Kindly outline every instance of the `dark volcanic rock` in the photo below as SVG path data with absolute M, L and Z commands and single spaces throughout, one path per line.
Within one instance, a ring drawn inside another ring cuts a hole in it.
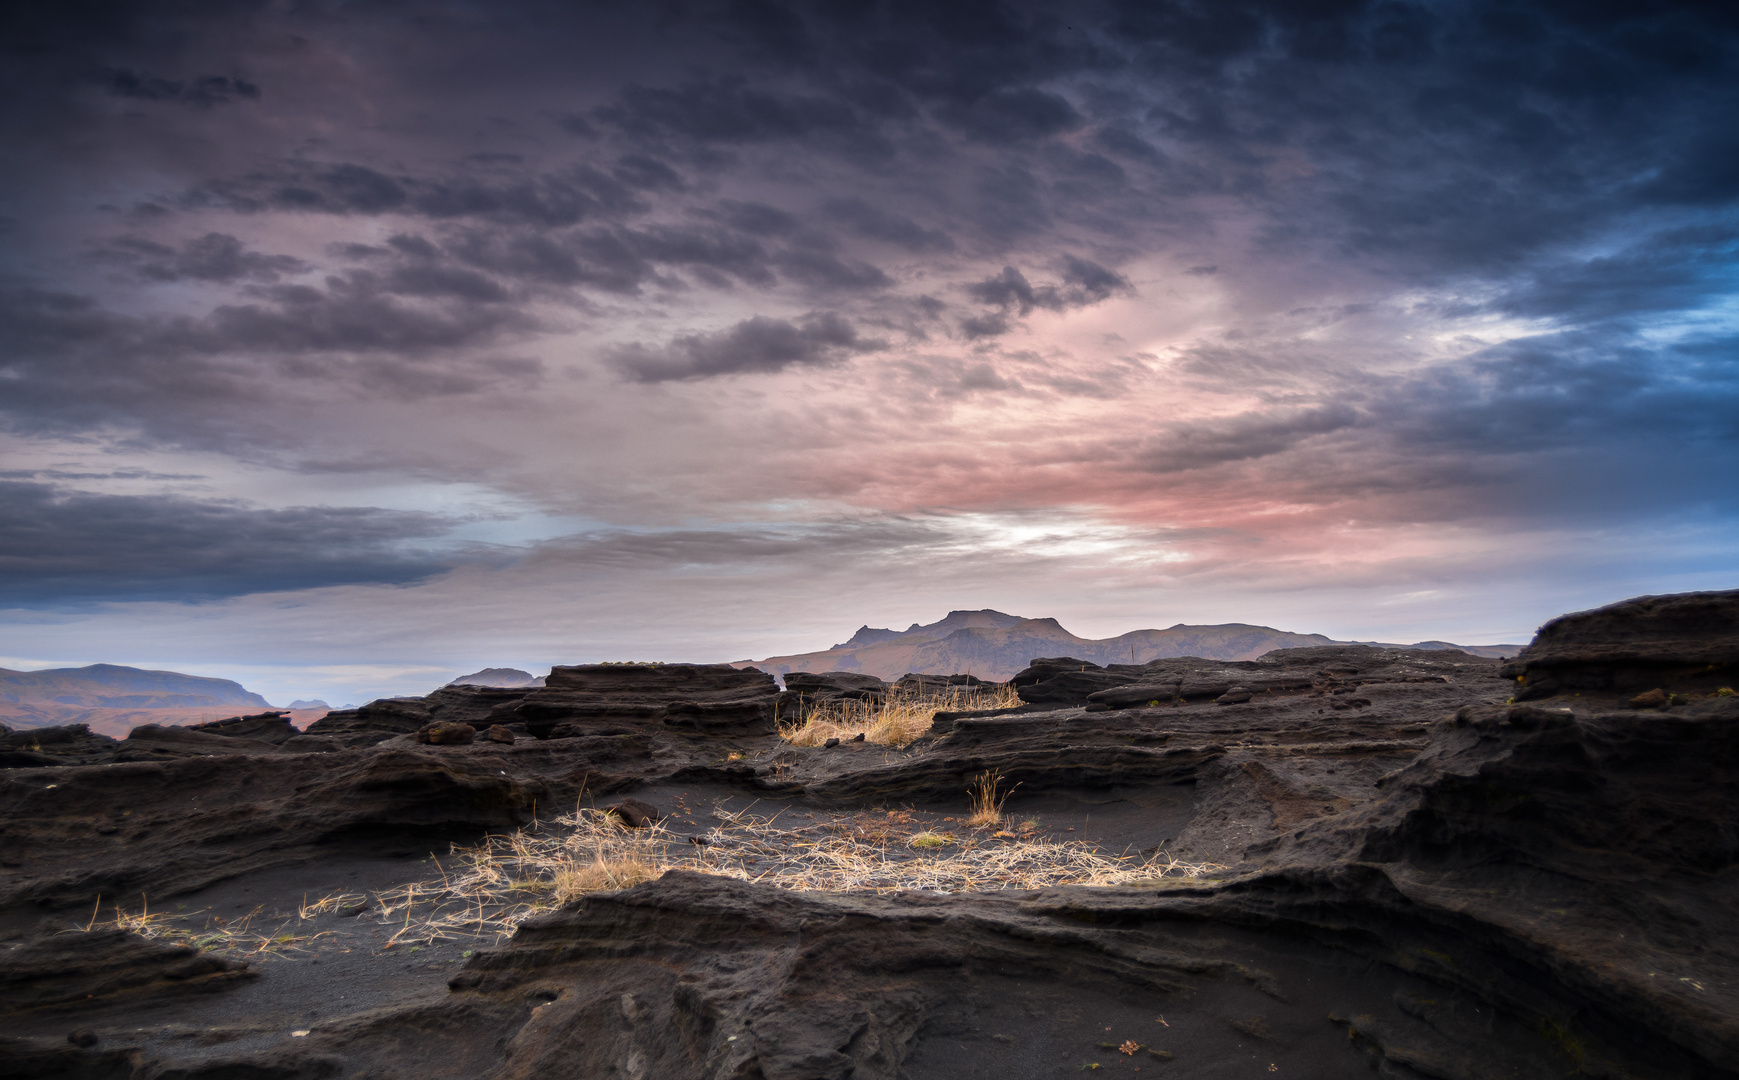
M 469 745 L 475 740 L 476 731 L 471 725 L 458 722 L 436 722 L 424 726 L 415 733 L 415 741 L 420 744 L 431 745 Z
M 981 853 L 1010 840 L 960 821 L 966 785 L 992 771 L 1015 793 L 1007 812 L 1111 853 L 1204 863 L 1202 876 L 1025 892 L 800 893 L 678 870 L 627 891 L 595 894 L 523 924 L 513 939 L 440 971 L 452 992 L 344 1005 L 342 982 L 302 1019 L 234 991 L 229 1048 L 201 1049 L 212 1028 L 193 1012 L 176 1031 L 143 1004 L 45 1027 L 31 1016 L 0 1028 L 0 1057 L 14 1076 L 444 1076 L 805 1080 L 891 1080 L 977 1074 L 1019 1079 L 1138 1067 L 1193 1076 L 1374 1076 L 1460 1080 L 1581 1075 L 1640 1080 L 1739 1077 L 1739 699 L 1719 649 L 1729 594 L 1632 602 L 1550 623 L 1512 670 L 1458 651 L 1311 646 L 1235 663 L 1187 658 L 1105 667 L 1047 658 L 1022 673 L 1020 689 L 1066 701 L 943 721 L 911 747 L 794 747 L 747 725 L 702 739 L 672 721 L 686 706 L 771 711 L 771 679 L 699 665 L 558 667 L 546 688 L 488 705 L 489 723 L 534 722 L 573 737 L 416 749 L 406 734 L 443 718 L 431 694 L 416 725 L 385 742 L 312 759 L 278 750 L 0 773 L 0 905 L 17 927 L 24 900 L 90 908 L 92 895 L 150 888 L 152 904 L 233 872 L 319 855 L 347 837 L 424 852 L 431 827 L 510 828 L 535 803 L 565 810 L 580 792 L 611 798 L 626 823 L 657 820 L 654 798 L 690 831 L 690 864 L 757 874 L 751 851 L 706 841 L 703 802 L 724 790 L 772 803 L 822 842 L 857 819 L 825 808 L 903 807 L 865 816 L 950 827 Z M 888 837 L 888 862 L 942 857 Z M 434 965 L 396 950 L 378 954 L 407 975 Z M 1560 686 L 1543 704 L 1512 701 L 1550 678 Z M 99 1036 L 88 1049 L 65 1041 L 75 1029 Z
M 377 744 L 398 735 L 413 735 L 426 726 L 436 723 L 456 723 L 479 729 L 500 721 L 500 714 L 513 708 L 535 688 L 449 684 L 422 698 L 397 698 L 376 700 L 356 709 L 331 712 L 307 727 L 305 735 L 337 738 L 343 746 L 364 746 Z
M 394 698 L 376 700 L 356 709 L 331 711 L 304 730 L 307 735 L 355 737 L 357 745 L 367 745 L 399 735 L 411 735 L 434 718 L 428 702 L 420 698 Z
M 1635 598 L 1597 609 L 1561 616 L 1543 625 L 1531 644 L 1503 668 L 1503 673 L 1523 683 L 1523 693 L 1550 680 L 1554 693 L 1561 689 L 1630 692 L 1662 686 L 1704 693 L 1739 679 L 1739 590 Z M 1550 696 L 1538 692 L 1527 697 Z
M 946 675 L 915 673 L 908 673 L 901 676 L 893 685 L 893 691 L 907 698 L 926 699 L 946 695 L 958 689 L 992 685 L 991 683 L 970 674 L 954 674 Z
M 874 703 L 884 700 L 890 689 L 889 684 L 874 676 L 853 672 L 830 671 L 821 673 L 791 672 L 785 676 L 785 690 L 775 701 L 776 716 L 783 722 L 796 720 L 813 708 L 850 700 Z
M 1739 881 L 1739 699 L 1715 698 L 1672 713 L 1582 712 L 1526 705 L 1467 707 L 1445 724 L 1418 761 L 1381 782 L 1386 796 L 1356 814 L 1299 831 L 1251 850 L 1266 869 L 1217 895 L 1206 905 L 1261 920 L 1373 936 L 1393 962 L 1453 986 L 1472 987 L 1505 1014 L 1527 1016 L 1579 1043 L 1590 1075 L 1722 1076 L 1739 1058 L 1739 940 L 1731 928 Z
M 1036 684 L 1055 677 L 1066 672 L 1102 671 L 1106 670 L 1097 664 L 1071 657 L 1033 659 L 1028 667 L 1019 672 L 1010 679 L 1010 684 L 1019 687 Z
M 135 727 L 121 744 L 114 760 L 121 762 L 159 760 L 169 757 L 192 755 L 228 755 L 250 753 L 270 754 L 295 750 L 288 744 L 299 735 L 292 726 L 289 735 L 281 740 L 270 738 L 256 738 L 232 732 L 215 732 L 205 725 L 185 726 L 148 724 Z M 269 735 L 275 736 L 279 733 L 268 728 Z
M 492 714 L 521 700 L 534 689 L 543 684 L 540 679 L 537 684 L 520 687 L 487 686 L 458 684 L 442 687 L 423 699 L 433 720 L 448 722 L 465 723 L 480 729 L 488 725 Z
M 657 808 L 651 804 L 638 799 L 627 798 L 604 807 L 606 813 L 614 815 L 631 828 L 645 828 L 656 824 L 662 816 Z
M 558 725 L 568 724 L 574 732 L 590 727 L 659 726 L 708 734 L 753 735 L 772 734 L 774 723 L 774 704 L 780 693 L 772 676 L 753 668 L 738 669 L 726 664 L 601 664 L 553 667 L 544 687 L 527 693 L 522 700 L 492 713 L 497 721 L 519 720 L 535 738 L 549 738 Z
M 221 990 L 255 975 L 247 964 L 205 954 L 190 946 L 161 944 L 117 929 L 84 931 L 69 929 L 59 932 L 46 932 L 21 943 L 0 947 L 0 1011 L 19 1012 L 71 1005 L 109 1004 L 119 996 L 159 999 L 165 995 Z
M 1452 1077 L 1486 1076 L 1481 1062 L 1498 1059 L 1528 1075 L 1549 1075 L 1570 1066 L 1548 1041 L 1516 1021 L 1484 1019 L 1478 1040 L 1456 1046 L 1436 1033 L 1439 1016 L 1408 1011 L 1427 1000 L 1446 1016 L 1473 1012 L 1476 1001 L 1324 946 L 1298 941 L 1277 949 L 1274 939 L 1235 927 L 1205 925 L 1150 893 L 1074 890 L 955 897 L 792 894 L 727 879 L 673 872 L 655 884 L 587 900 L 527 924 L 506 948 L 480 952 L 452 982 L 455 1003 L 522 997 L 530 990 L 558 994 L 504 1051 L 504 1077 L 544 1076 L 574 1068 L 573 1046 L 591 1051 L 580 1075 L 883 1080 L 978 1073 L 1021 1078 L 1066 1075 L 1095 1060 L 1111 1068 L 1120 1040 L 1128 1040 L 1144 1066 L 1164 1063 L 1204 1075 L 1242 1075 L 1225 1067 L 1241 1060 L 1253 1076 L 1276 1057 L 1299 1075 L 1344 1076 L 1366 1073 L 1365 1051 L 1327 1018 L 1332 1010 L 1356 1015 L 1361 1028 L 1383 1033 L 1390 1057 L 1421 1062 L 1434 1049 Z M 1269 1048 L 1251 1064 L 1251 1035 L 1289 1046 Z
M 67 725 L 11 731 L 0 736 L 0 768 L 25 768 L 68 765 L 105 764 L 114 760 L 119 750 L 119 742 L 107 736 L 92 733 L 86 724 Z
M 1130 683 L 1132 675 L 1095 668 L 1061 671 L 1041 680 L 1017 686 L 1017 693 L 1024 702 L 1057 706 L 1085 704 L 1093 693 Z
M 427 751 L 380 750 L 308 771 L 295 763 L 309 759 L 283 754 L 248 757 L 189 757 L 54 771 L 47 785 L 39 769 L 0 775 L 0 848 L 10 869 L 0 881 L 0 903 L 34 899 L 52 904 L 88 904 L 97 893 L 171 895 L 259 867 L 314 858 L 324 841 L 396 831 L 408 838 L 487 828 L 510 828 L 530 817 L 534 802 L 551 798 L 548 781 L 513 779 L 487 754 L 452 755 Z
M 807 702 L 847 699 L 876 700 L 886 695 L 890 686 L 878 677 L 855 672 L 830 671 L 821 673 L 791 672 L 784 677 L 787 694 L 799 695 Z
M 301 733 L 288 720 L 286 712 L 273 711 L 247 716 L 241 716 L 189 726 L 189 730 L 228 737 L 251 739 L 280 745 Z

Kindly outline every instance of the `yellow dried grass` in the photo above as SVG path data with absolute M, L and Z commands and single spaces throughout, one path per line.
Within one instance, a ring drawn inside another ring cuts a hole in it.
M 790 723 L 781 723 L 779 733 L 788 743 L 799 746 L 822 746 L 830 737 L 849 742 L 861 733 L 867 742 L 902 748 L 928 732 L 936 711 L 972 711 L 1014 707 L 1021 703 L 1013 687 L 1007 684 L 982 684 L 976 687 L 954 686 L 935 694 L 922 696 L 912 692 L 891 690 L 881 701 L 851 699 L 802 707 Z

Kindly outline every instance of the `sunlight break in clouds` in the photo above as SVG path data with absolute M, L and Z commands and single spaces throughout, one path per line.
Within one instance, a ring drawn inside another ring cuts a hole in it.
M 1254 621 L 1354 638 L 1515 640 L 1555 613 L 1642 592 L 1733 585 L 1739 466 L 1733 311 L 1735 24 L 1714 9 L 1672 5 L 1589 10 L 1525 3 L 1225 4 L 1104 2 L 1056 15 L 1043 4 L 528 6 L 287 7 L 41 6 L 7 16 L 6 178 L 0 186 L 0 649 L 29 664 L 80 658 L 251 672 L 279 698 L 421 691 L 432 672 L 627 656 L 729 660 L 827 645 L 863 622 L 902 624 L 987 605 L 1101 634 L 1182 621 Z

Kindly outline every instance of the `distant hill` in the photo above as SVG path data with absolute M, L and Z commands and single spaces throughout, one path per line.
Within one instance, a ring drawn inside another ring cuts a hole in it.
M 29 672 L 0 669 L 0 722 L 16 729 L 85 722 L 100 733 L 123 736 L 135 726 L 146 723 L 189 724 L 271 709 L 266 699 L 229 680 L 105 664 L 77 668 L 49 669 Z
M 754 666 L 779 675 L 794 671 L 859 671 L 890 680 L 908 672 L 970 673 L 996 681 L 1009 679 L 1036 657 L 1070 656 L 1096 663 L 1142 663 L 1159 658 L 1189 656 L 1226 660 L 1250 660 L 1278 648 L 1346 644 L 1319 634 L 1300 634 L 1252 624 L 1175 625 L 1167 629 L 1143 629 L 1106 639 L 1086 639 L 1070 633 L 1053 618 L 1029 619 L 984 608 L 976 611 L 953 611 L 940 621 L 925 626 L 915 623 L 904 632 L 863 626 L 848 641 L 821 651 L 737 662 L 737 666 Z M 1457 646 L 1435 641 L 1400 647 L 1428 649 L 1461 648 L 1478 655 L 1514 655 L 1522 646 Z
M 545 685 L 544 677 L 532 675 L 528 672 L 513 668 L 488 668 L 453 680 L 447 685 L 467 685 L 514 688 L 523 687 L 541 687 Z

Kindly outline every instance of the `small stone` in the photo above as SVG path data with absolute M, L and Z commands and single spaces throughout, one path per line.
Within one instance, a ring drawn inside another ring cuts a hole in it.
M 836 747 L 840 744 L 841 740 L 836 737 L 831 737 L 824 742 L 823 747 L 829 749 Z
M 860 732 L 852 737 L 849 741 L 854 742 L 864 742 L 866 739 L 866 733 Z
M 83 1048 L 89 1048 L 98 1044 L 99 1038 L 95 1033 L 88 1030 L 80 1029 L 72 1032 L 66 1037 L 69 1044 Z
M 1215 699 L 1215 703 L 1223 705 L 1248 702 L 1254 696 L 1252 692 L 1246 688 L 1233 686 Z
M 1670 697 L 1661 689 L 1657 688 L 1637 695 L 1628 700 L 1630 707 L 1640 709 L 1661 707 L 1667 705 Z
M 415 741 L 421 744 L 440 745 L 466 745 L 474 742 L 475 730 L 471 725 L 457 722 L 433 722 L 422 727 L 415 734 Z
M 498 724 L 493 724 L 480 737 L 487 741 L 503 744 L 513 744 L 516 740 L 514 733 L 505 726 Z
M 655 824 L 662 815 L 655 806 L 638 799 L 628 798 L 606 807 L 604 812 L 615 816 L 631 828 L 644 828 Z

